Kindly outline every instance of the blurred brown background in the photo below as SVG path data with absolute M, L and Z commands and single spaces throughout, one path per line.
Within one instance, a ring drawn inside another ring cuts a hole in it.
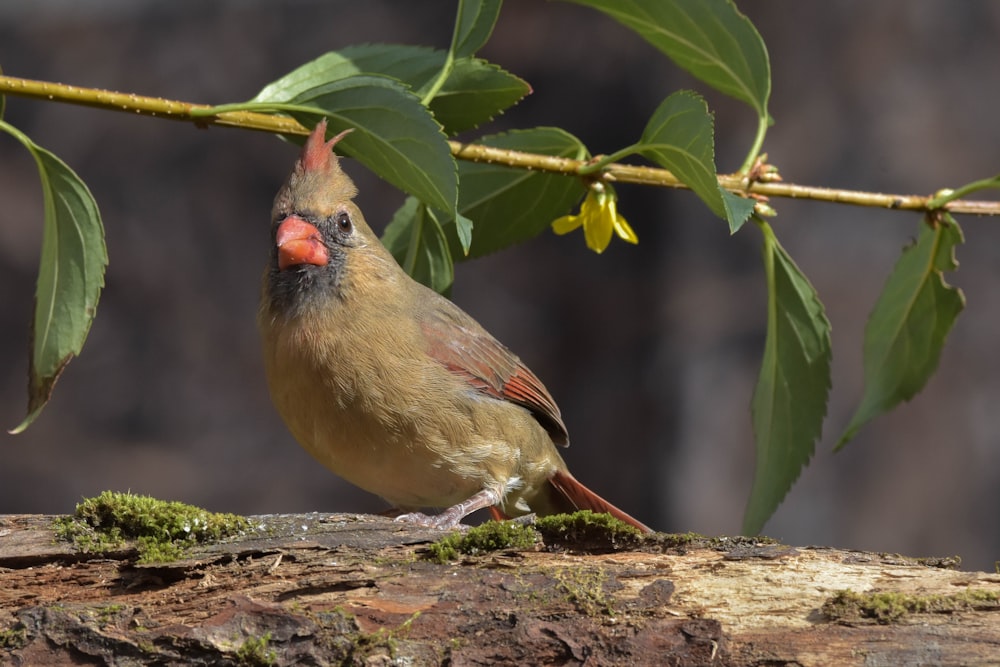
M 266 135 L 9 98 L 6 118 L 66 161 L 88 183 L 102 208 L 111 262 L 99 311 L 82 356 L 70 365 L 41 419 L 23 436 L 0 435 L 0 513 L 63 513 L 83 496 L 124 489 L 240 513 L 381 510 L 385 505 L 328 474 L 295 445 L 268 403 L 254 321 L 260 272 L 266 259 L 269 203 L 297 156 L 292 148 Z M 765 297 L 757 231 L 750 226 L 733 238 L 689 193 L 621 186 L 621 208 L 641 238 L 637 248 L 616 241 L 600 258 L 585 249 L 582 235 L 544 238 L 459 268 L 454 298 L 526 360 L 559 400 L 574 443 L 566 458 L 580 479 L 645 521 L 663 530 L 736 534 L 754 470 L 749 407 L 764 339 Z M 961 218 L 968 242 L 958 250 L 962 269 L 950 279 L 965 290 L 970 305 L 952 333 L 937 375 L 920 397 L 871 425 L 840 455 L 829 452 L 861 395 L 861 338 L 866 317 L 902 246 L 917 234 L 917 215 L 776 200 L 778 236 L 818 289 L 834 328 L 833 394 L 818 453 L 764 532 L 788 542 L 963 557 L 967 568 L 990 569 L 1000 556 L 1000 357 L 994 353 L 1000 334 L 1000 220 Z M 765 149 L 791 182 L 903 193 L 924 193 L 997 173 L 1000 150 L 1000 4 L 988 0 L 792 3 L 738 2 L 766 39 L 773 66 L 772 128 Z M 454 3 L 299 1 L 218 2 L 47 1 L 0 4 L 0 65 L 7 74 L 206 103 L 241 101 L 288 70 L 330 49 L 368 41 L 448 45 Z M 528 80 L 537 92 L 488 128 L 562 125 L 600 153 L 633 142 L 658 101 L 679 87 L 696 87 L 716 111 L 719 168 L 735 170 L 752 136 L 752 112 L 700 86 L 628 31 L 591 10 L 567 4 L 509 0 L 484 56 Z M 0 136 L 0 425 L 10 428 L 23 418 L 27 339 L 41 229 L 41 197 L 33 161 L 15 140 Z M 348 163 L 369 221 L 379 229 L 403 198 L 356 164 Z

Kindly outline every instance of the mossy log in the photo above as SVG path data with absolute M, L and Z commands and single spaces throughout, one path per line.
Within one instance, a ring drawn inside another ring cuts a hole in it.
M 58 516 L 0 516 L 0 664 L 195 665 L 431 665 L 548 664 L 627 665 L 972 665 L 1000 663 L 1000 575 L 957 571 L 953 559 L 919 560 L 892 555 L 787 546 L 750 538 L 703 538 L 692 535 L 635 536 L 591 531 L 548 532 L 533 545 L 517 533 L 515 549 L 491 538 L 478 547 L 475 539 L 459 544 L 456 560 L 429 548 L 443 533 L 370 516 L 312 514 L 250 517 L 254 529 L 221 541 L 197 543 L 173 562 L 140 562 L 137 548 L 127 540 L 101 553 L 87 553 L 57 536 Z

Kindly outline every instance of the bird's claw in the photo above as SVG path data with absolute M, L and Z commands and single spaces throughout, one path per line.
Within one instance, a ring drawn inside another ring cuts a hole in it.
M 394 522 L 409 523 L 422 527 L 448 530 L 456 528 L 459 524 L 461 517 L 454 517 L 446 511 L 436 515 L 429 515 L 417 512 L 402 514 L 394 518 Z

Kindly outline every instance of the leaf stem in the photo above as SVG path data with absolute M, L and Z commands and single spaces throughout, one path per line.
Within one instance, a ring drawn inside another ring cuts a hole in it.
M 193 123 L 200 126 L 219 125 L 272 133 L 307 135 L 310 131 L 291 117 L 235 110 L 219 110 L 239 105 L 212 106 L 20 78 L 0 75 L 0 94 L 68 103 Z M 936 196 L 888 194 L 799 185 L 781 182 L 754 182 L 747 186 L 744 177 L 737 174 L 718 176 L 721 187 L 736 193 L 810 200 L 879 208 L 918 211 L 942 209 L 952 213 L 1000 216 L 1000 202 L 955 199 L 955 193 Z M 458 159 L 578 176 L 596 170 L 589 161 L 522 152 L 450 141 L 451 152 Z M 613 162 L 605 164 L 603 158 L 598 163 L 605 179 L 618 182 L 677 188 L 687 188 L 672 173 L 664 169 Z M 960 195 L 998 185 L 995 178 L 976 182 L 954 192 Z M 613 158 L 631 149 L 626 148 L 608 157 Z M 760 129 L 755 144 L 764 139 Z
M 766 113 L 758 116 L 758 126 L 755 138 L 750 150 L 743 164 L 740 168 L 739 173 L 744 174 L 750 171 L 761 152 L 766 134 L 770 124 L 770 118 Z
M 448 50 L 445 61 L 437 77 L 431 86 L 421 99 L 421 103 L 425 106 L 429 106 L 430 104 L 441 89 L 451 73 L 454 65 L 454 54 L 452 50 Z
M 947 204 L 978 191 L 988 189 L 1000 189 L 1000 174 L 992 177 L 975 181 L 954 190 L 949 189 L 941 191 L 932 199 L 928 203 L 928 209 L 931 210 L 942 208 Z
M 421 98 L 421 103 L 427 108 L 439 92 L 450 75 L 453 69 L 455 60 L 455 49 L 459 40 L 462 10 L 463 10 L 463 3 L 459 2 L 458 13 L 453 30 L 453 36 L 443 64 L 440 71 L 428 90 Z
M 639 152 L 638 144 L 632 144 L 609 155 L 599 156 L 595 159 L 577 170 L 577 173 L 582 176 L 598 173 L 610 165 L 619 161 L 625 157 Z

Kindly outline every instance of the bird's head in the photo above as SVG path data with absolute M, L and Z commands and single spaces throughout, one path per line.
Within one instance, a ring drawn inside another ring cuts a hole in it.
M 324 118 L 309 136 L 290 176 L 275 198 L 271 219 L 271 257 L 265 281 L 265 291 L 272 308 L 289 315 L 297 314 L 313 305 L 341 295 L 351 254 L 377 245 L 381 251 L 380 242 L 368 226 L 353 199 L 357 192 L 355 185 L 343 171 L 333 148 L 350 130 L 343 132 L 326 141 L 326 122 Z

